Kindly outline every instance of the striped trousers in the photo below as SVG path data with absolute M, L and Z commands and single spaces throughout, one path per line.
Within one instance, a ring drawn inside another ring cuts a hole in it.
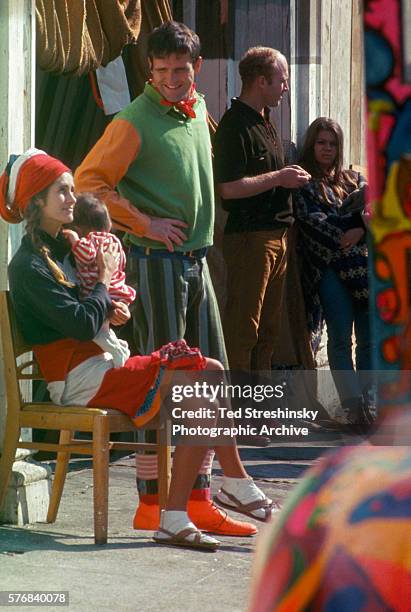
M 131 248 L 127 261 L 127 283 L 137 290 L 137 297 L 131 308 L 132 318 L 127 340 L 130 344 L 133 353 L 148 354 L 171 341 L 185 339 L 190 346 L 199 347 L 205 356 L 214 358 L 222 362 L 225 368 L 228 367 L 222 328 L 218 306 L 205 257 L 199 258 L 162 255 L 143 256 L 134 254 Z M 146 503 L 158 503 L 157 456 L 153 455 L 137 455 L 137 484 L 140 500 Z M 199 500 L 210 498 L 210 481 L 213 452 L 210 450 L 204 461 L 194 486 L 191 498 Z M 151 433 L 147 431 L 148 440 L 152 441 Z

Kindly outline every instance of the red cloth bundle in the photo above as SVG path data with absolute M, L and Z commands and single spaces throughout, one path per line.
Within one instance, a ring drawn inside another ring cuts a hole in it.
M 193 348 L 188 346 L 185 340 L 179 340 L 163 346 L 159 351 L 161 365 L 166 367 L 168 369 L 181 369 L 200 370 L 205 368 L 206 360 L 198 348 Z

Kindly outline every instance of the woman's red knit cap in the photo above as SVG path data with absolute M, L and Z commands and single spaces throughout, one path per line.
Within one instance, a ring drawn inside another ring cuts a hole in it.
M 65 172 L 71 172 L 67 166 L 57 159 L 38 149 L 33 148 L 18 156 L 12 155 L 0 179 L 0 216 L 9 223 L 18 223 L 22 221 L 24 211 L 32 198 L 50 185 Z

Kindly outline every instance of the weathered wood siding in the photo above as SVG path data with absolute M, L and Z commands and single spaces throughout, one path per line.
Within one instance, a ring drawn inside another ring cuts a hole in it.
M 35 62 L 34 13 L 35 7 L 34 0 L 0 0 L 0 107 L 2 111 L 0 117 L 0 173 L 4 170 L 10 154 L 23 152 L 34 143 L 34 70 Z M 7 289 L 7 265 L 11 256 L 20 244 L 22 233 L 22 224 L 12 226 L 0 220 L 0 289 Z M 0 367 L 0 450 L 2 444 L 6 415 L 6 400 L 4 392 L 3 372 Z M 30 383 L 23 388 L 23 392 L 29 399 L 31 387 Z M 26 431 L 24 439 L 31 439 Z M 0 354 L 0 361 L 4 358 Z
M 0 118 L 0 172 L 2 172 L 11 153 L 21 153 L 34 142 L 34 62 L 35 55 L 34 44 L 34 38 L 31 34 L 34 23 L 34 0 L 2 0 L 0 4 L 0 106 L 2 110 Z M 21 239 L 21 226 L 11 226 L 0 220 L 0 288 L 4 290 L 7 286 L 7 265 L 11 254 L 19 243 Z
M 249 46 L 264 45 L 279 49 L 290 62 L 290 96 L 284 98 L 280 108 L 273 110 L 273 117 L 279 127 L 282 139 L 286 143 L 291 140 L 299 146 L 305 131 L 311 121 L 321 115 L 333 117 L 342 125 L 346 140 L 346 163 L 365 165 L 364 144 L 364 102 L 361 0 L 196 0 L 175 0 L 175 18 L 181 18 L 199 33 L 203 46 L 204 64 L 198 79 L 199 90 L 206 92 L 208 107 L 212 114 L 218 121 L 232 98 L 240 93 L 241 83 L 238 73 L 238 62 Z
M 239 95 L 241 87 L 241 82 L 238 72 L 238 63 L 245 51 L 251 46 L 262 45 L 277 48 L 288 58 L 290 57 L 290 0 L 238 0 L 226 3 L 215 0 L 207 1 L 207 12 L 214 16 L 218 10 L 220 17 L 219 29 L 214 19 L 211 23 L 205 20 L 202 0 L 198 0 L 196 7 L 196 26 L 203 44 L 205 60 L 198 81 L 199 89 L 207 93 L 207 100 L 210 112 L 218 120 L 229 105 L 232 97 Z M 291 119 L 289 98 L 285 98 L 279 110 L 273 111 L 273 117 L 280 129 L 283 140 L 289 140 Z M 212 57 L 208 52 L 210 48 L 207 37 L 220 41 L 220 54 L 217 56 L 215 44 L 212 49 Z M 193 2 L 186 0 L 183 7 L 190 6 L 190 15 L 192 20 Z
M 322 61 L 321 88 L 321 115 L 329 116 L 337 120 L 342 126 L 345 137 L 345 145 L 346 163 L 365 165 L 364 141 L 365 137 L 364 112 L 365 105 L 364 98 L 364 66 L 363 57 L 361 0 L 322 0 L 321 4 L 322 22 L 321 33 L 322 37 L 321 50 Z

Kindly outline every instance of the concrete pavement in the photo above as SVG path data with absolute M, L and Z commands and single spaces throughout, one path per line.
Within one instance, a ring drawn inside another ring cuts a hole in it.
M 16 590 L 69 591 L 70 604 L 68 609 L 72 612 L 86 612 L 98 610 L 157 612 L 163 611 L 172 612 L 238 612 L 246 610 L 252 562 L 257 538 L 239 538 L 221 537 L 222 545 L 220 550 L 214 553 L 160 546 L 151 541 L 151 532 L 133 531 L 131 524 L 137 501 L 133 458 L 122 458 L 110 467 L 109 540 L 106 546 L 96 547 L 93 542 L 92 495 L 92 474 L 89 462 L 82 460 L 72 460 L 56 524 L 36 524 L 22 528 L 0 525 L 0 590 Z M 323 447 L 293 447 L 292 461 L 287 457 L 291 448 L 279 444 L 265 449 L 243 448 L 241 453 L 248 470 L 270 496 L 282 504 L 302 473 L 322 451 Z M 216 465 L 213 489 L 217 489 L 221 480 L 220 471 Z M 51 606 L 48 610 L 63 610 L 68 608 Z M 23 610 L 28 607 L 21 606 L 13 609 Z

